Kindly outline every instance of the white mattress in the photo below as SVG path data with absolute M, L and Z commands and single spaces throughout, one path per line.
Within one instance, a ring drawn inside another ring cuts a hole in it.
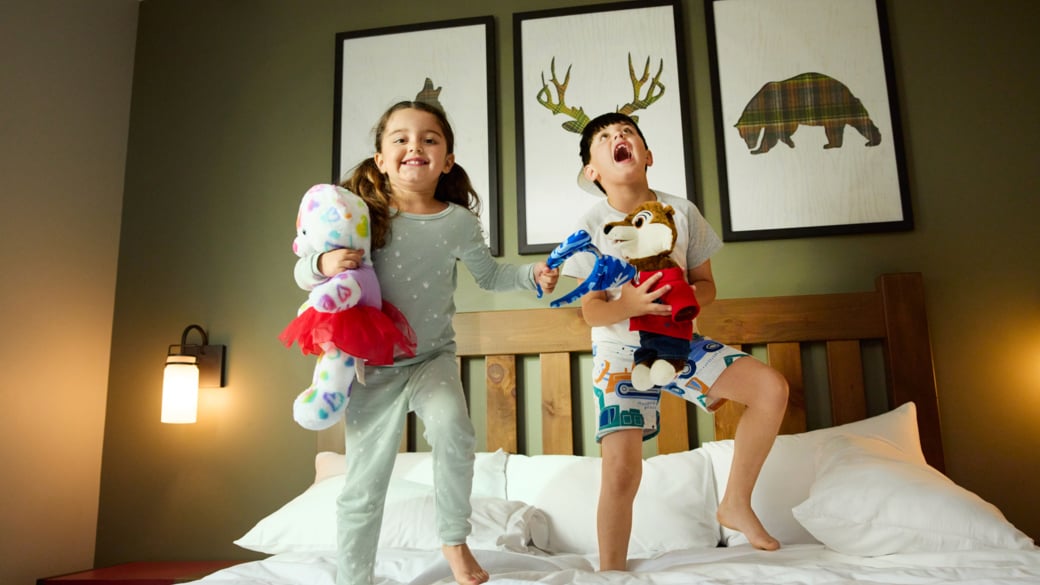
M 1040 550 L 1000 550 L 934 554 L 899 554 L 880 557 L 856 557 L 832 552 L 820 545 L 792 545 L 775 552 L 762 552 L 743 544 L 738 547 L 673 551 L 649 558 L 630 561 L 630 572 L 595 573 L 596 557 L 577 555 L 535 555 L 504 551 L 476 550 L 475 554 L 496 584 L 603 585 L 645 585 L 829 584 L 847 583 L 888 585 L 949 584 L 993 585 L 1000 584 L 1040 584 Z M 320 554 L 286 553 L 224 569 L 194 583 L 201 585 L 335 585 L 335 559 L 332 551 Z M 425 585 L 453 583 L 446 563 L 438 551 L 388 549 L 380 552 L 377 564 L 377 583 L 385 585 Z

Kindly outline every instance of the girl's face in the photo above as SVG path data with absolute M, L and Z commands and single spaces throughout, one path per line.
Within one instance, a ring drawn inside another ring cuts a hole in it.
M 615 123 L 601 129 L 592 136 L 589 149 L 590 159 L 584 170 L 587 178 L 594 181 L 624 182 L 627 177 L 645 175 L 645 169 L 653 164 L 652 155 L 634 127 L 625 123 Z
M 447 140 L 437 116 L 418 109 L 406 108 L 394 112 L 387 121 L 380 145 L 380 151 L 374 155 L 374 161 L 381 172 L 387 175 L 393 188 L 411 191 L 429 191 L 431 197 L 441 175 L 450 171 L 454 162 L 454 155 L 448 152 Z

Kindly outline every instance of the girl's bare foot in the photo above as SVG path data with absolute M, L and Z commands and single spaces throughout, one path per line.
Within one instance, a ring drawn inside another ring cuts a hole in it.
M 448 562 L 453 574 L 454 578 L 459 585 L 477 585 L 489 581 L 489 575 L 479 564 L 466 543 L 456 545 L 442 545 L 442 554 Z
M 768 551 L 780 549 L 780 543 L 767 532 L 754 512 L 750 507 L 739 507 L 728 505 L 724 502 L 720 504 L 717 514 L 717 519 L 722 526 L 743 533 L 755 548 Z

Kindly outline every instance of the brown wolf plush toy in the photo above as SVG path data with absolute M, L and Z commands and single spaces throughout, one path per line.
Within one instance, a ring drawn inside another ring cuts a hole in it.
M 635 351 L 632 384 L 638 390 L 667 385 L 685 366 L 689 355 L 693 329 L 692 322 L 699 312 L 700 307 L 687 281 L 685 272 L 670 255 L 675 244 L 677 234 L 674 221 L 674 208 L 654 200 L 641 205 L 623 220 L 606 224 L 603 231 L 614 240 L 621 255 L 639 271 L 634 282 L 639 283 L 659 272 L 664 275 L 655 285 L 653 290 L 669 284 L 672 289 L 657 301 L 671 306 L 671 316 L 644 315 L 630 319 L 630 329 L 640 331 L 640 347 Z

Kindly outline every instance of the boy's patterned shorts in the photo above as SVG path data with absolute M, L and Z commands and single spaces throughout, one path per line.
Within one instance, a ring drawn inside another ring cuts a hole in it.
M 598 403 L 599 413 L 596 438 L 598 443 L 605 435 L 615 431 L 635 428 L 642 429 L 644 441 L 652 438 L 659 433 L 659 408 L 660 392 L 664 390 L 696 404 L 705 412 L 712 413 L 726 401 L 707 396 L 708 392 L 726 368 L 736 360 L 749 354 L 696 334 L 691 343 L 691 350 L 687 365 L 672 383 L 663 387 L 655 387 L 645 391 L 638 391 L 631 385 L 631 373 L 636 346 L 597 342 L 593 344 L 593 384 Z

